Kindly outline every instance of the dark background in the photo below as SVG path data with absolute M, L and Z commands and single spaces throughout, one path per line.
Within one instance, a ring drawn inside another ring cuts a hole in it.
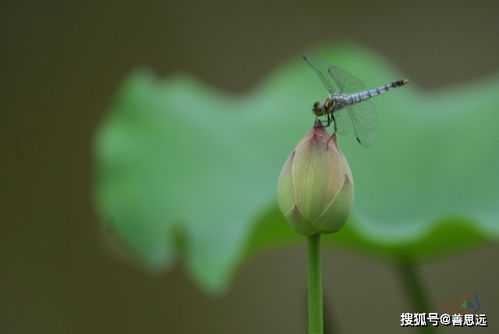
M 147 64 L 163 76 L 178 71 L 186 71 L 220 88 L 233 92 L 243 92 L 257 83 L 274 65 L 322 42 L 353 41 L 372 48 L 392 61 L 415 84 L 429 91 L 481 77 L 499 70 L 498 19 L 499 5 L 497 1 L 466 2 L 446 1 L 237 1 L 163 1 L 145 2 L 123 1 L 3 1 L 0 6 L 0 102 L 2 117 L 0 136 L 1 215 L 0 248 L 0 333 L 305 333 L 305 309 L 306 287 L 304 246 L 279 249 L 256 257 L 239 272 L 230 291 L 219 299 L 207 296 L 190 283 L 180 266 L 167 275 L 154 277 L 110 256 L 104 246 L 92 202 L 92 136 L 121 79 L 137 64 Z M 400 312 L 411 312 L 394 269 L 389 263 L 366 255 L 327 249 L 324 264 L 329 323 L 336 333 L 389 332 L 402 333 L 414 331 L 399 327 Z M 498 245 L 489 245 L 468 252 L 434 260 L 422 266 L 420 271 L 435 304 L 471 293 L 479 293 L 491 326 L 487 329 L 465 329 L 466 332 L 497 331 L 499 297 L 497 259 Z

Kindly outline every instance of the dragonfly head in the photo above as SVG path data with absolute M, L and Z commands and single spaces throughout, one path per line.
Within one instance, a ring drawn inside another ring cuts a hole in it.
M 323 107 L 320 102 L 319 103 L 318 101 L 313 104 L 312 111 L 315 116 L 320 116 L 324 114 L 324 110 Z

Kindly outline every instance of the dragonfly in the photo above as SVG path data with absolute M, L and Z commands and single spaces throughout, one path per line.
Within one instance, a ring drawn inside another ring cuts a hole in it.
M 320 58 L 308 52 L 303 55 L 304 60 L 308 63 L 319 77 L 329 92 L 323 104 L 318 101 L 313 104 L 312 111 L 316 117 L 326 116 L 326 128 L 333 123 L 335 133 L 346 134 L 353 128 L 356 139 L 360 144 L 367 147 L 372 145 L 376 140 L 377 115 L 374 105 L 370 100 L 373 97 L 396 88 L 401 87 L 409 83 L 407 79 L 400 80 L 372 89 L 367 89 L 363 82 L 339 66 L 329 65 Z

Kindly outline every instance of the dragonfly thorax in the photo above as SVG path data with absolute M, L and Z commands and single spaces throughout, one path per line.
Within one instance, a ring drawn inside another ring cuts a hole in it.
M 314 115 L 318 116 L 322 116 L 328 114 L 330 114 L 340 109 L 349 104 L 348 101 L 348 95 L 343 94 L 339 93 L 333 93 L 328 96 L 322 104 L 318 101 L 314 103 L 313 107 L 313 111 Z

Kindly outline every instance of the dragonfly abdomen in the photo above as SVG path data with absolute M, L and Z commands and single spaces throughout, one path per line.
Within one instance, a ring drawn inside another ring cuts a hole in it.
M 402 80 L 399 80 L 373 89 L 360 92 L 352 94 L 348 97 L 348 102 L 352 104 L 360 102 L 389 91 L 395 88 L 401 87 L 405 85 L 410 81 L 406 79 Z

